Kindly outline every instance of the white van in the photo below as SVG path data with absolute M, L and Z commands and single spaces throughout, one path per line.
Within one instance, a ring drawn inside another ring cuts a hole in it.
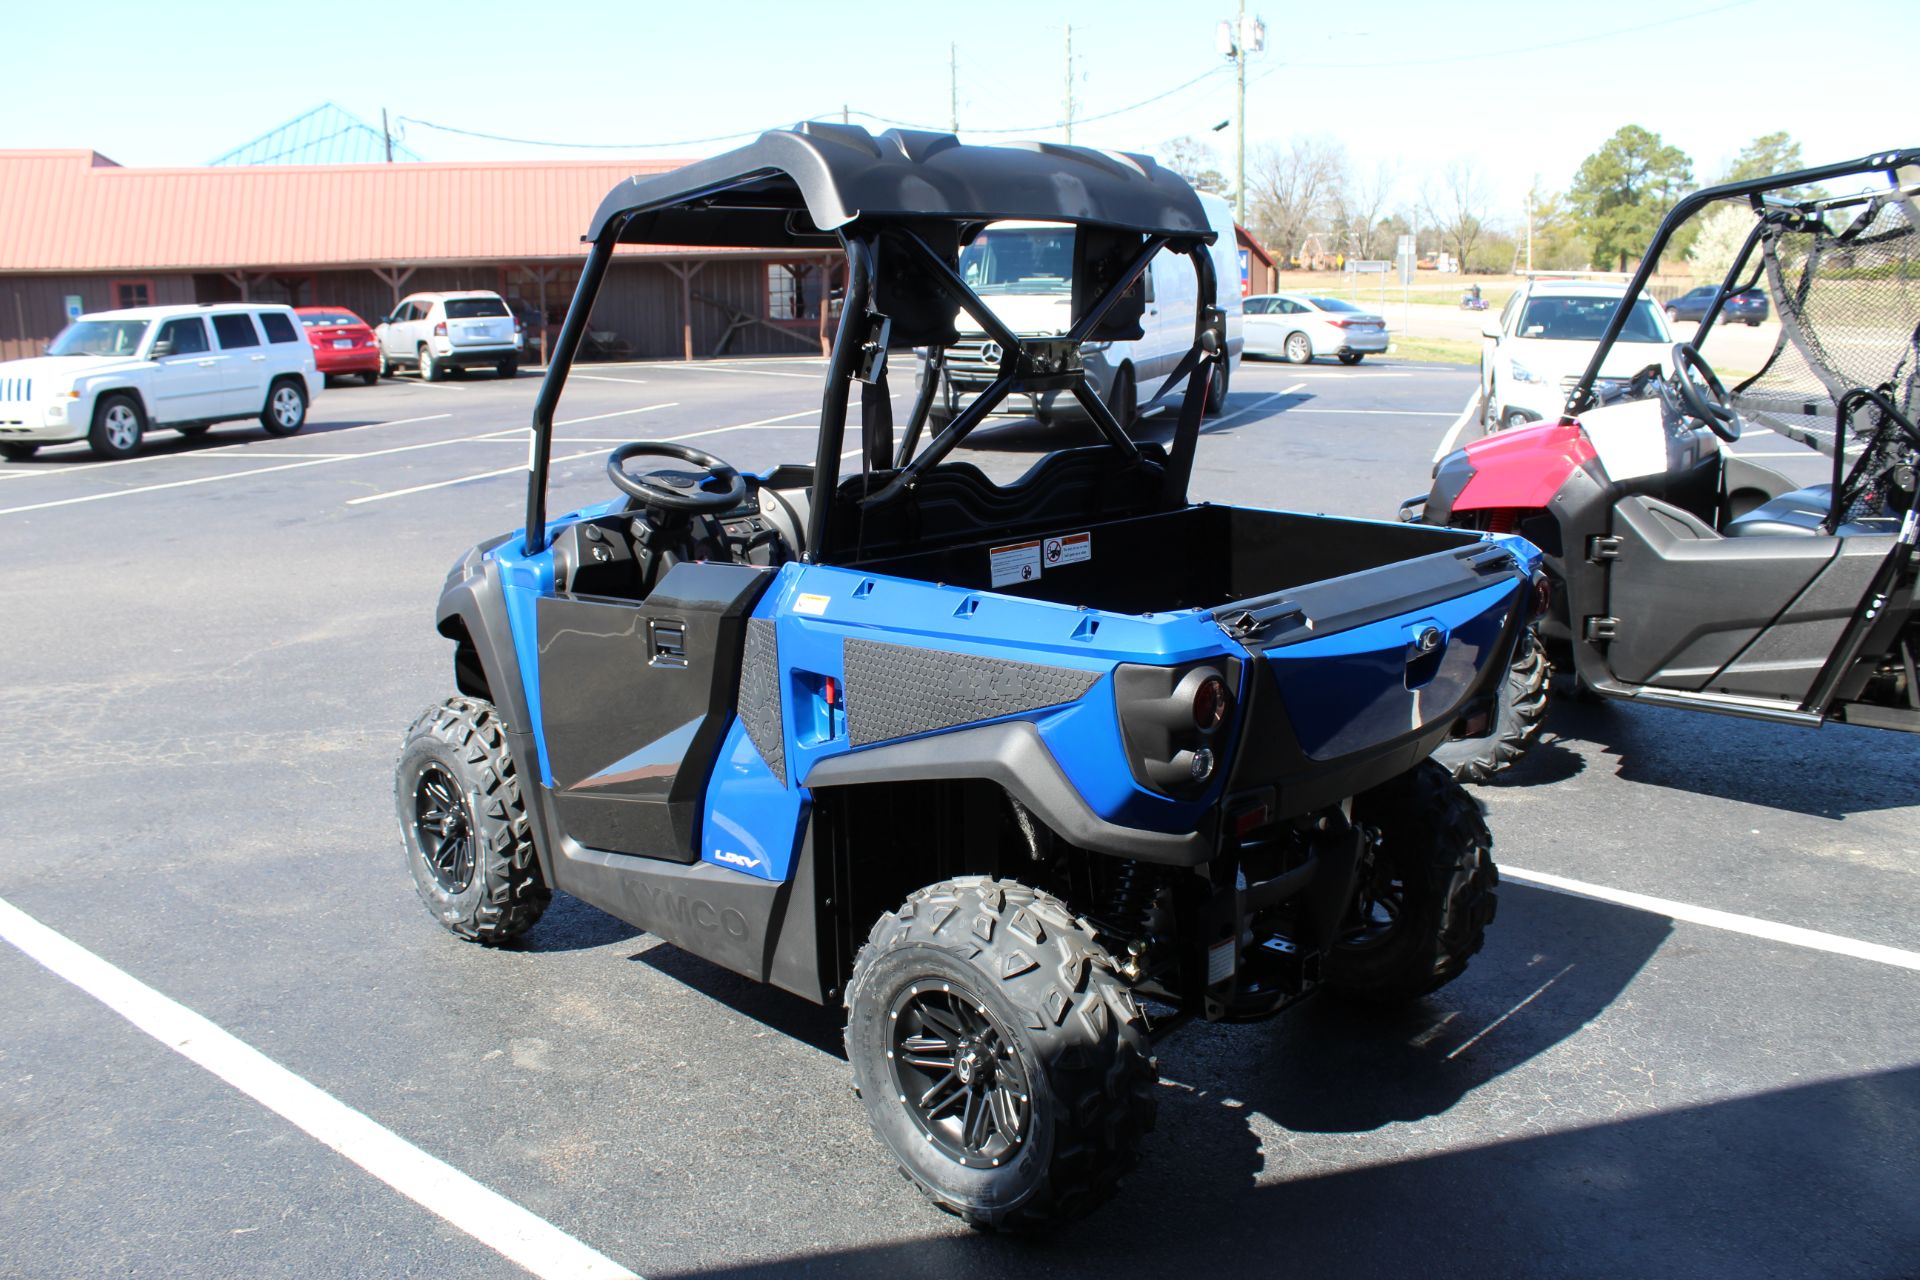
M 1074 229 L 1070 224 L 1004 221 L 991 224 L 959 254 L 959 273 L 996 315 L 1021 337 L 1063 334 L 1070 325 Z M 1123 426 L 1131 426 L 1142 403 L 1151 398 L 1192 345 L 1196 282 L 1191 262 L 1165 250 L 1152 260 L 1147 275 L 1143 336 L 1139 340 L 1084 344 L 1081 348 L 1089 381 Z M 1239 261 L 1231 205 L 1215 195 L 1198 195 L 1218 236 L 1212 247 L 1217 281 L 1217 303 L 1225 310 L 1229 361 L 1217 367 L 1206 412 L 1216 415 L 1224 403 L 1231 372 L 1238 367 L 1243 343 Z M 935 429 L 955 415 L 968 398 L 987 387 L 998 374 L 1000 352 L 966 313 L 956 317 L 961 340 L 948 349 L 942 382 L 929 415 Z M 1003 412 L 1029 412 L 1044 423 L 1059 417 L 1086 417 L 1068 391 L 1009 397 Z M 1176 388 L 1160 404 L 1178 404 Z M 923 382 L 927 363 L 923 354 L 919 376 Z

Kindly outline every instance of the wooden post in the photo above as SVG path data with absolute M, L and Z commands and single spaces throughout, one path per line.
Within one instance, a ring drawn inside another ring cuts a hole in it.
M 546 286 L 555 277 L 556 269 L 543 267 L 538 269 L 522 265 L 519 269 L 524 275 L 535 283 L 537 288 L 537 302 L 540 324 L 539 345 L 539 362 L 543 367 L 548 363 L 547 314 L 547 299 Z
M 690 363 L 694 358 L 692 310 L 693 302 L 691 280 L 705 266 L 704 262 L 695 262 L 685 267 L 669 262 L 664 264 L 680 279 L 683 340 L 683 358 Z
M 396 309 L 401 298 L 401 287 L 415 272 L 416 268 L 407 268 L 403 271 L 399 268 L 385 269 L 376 266 L 371 269 L 378 279 L 389 285 L 392 296 L 389 310 Z
M 831 350 L 831 334 L 829 322 L 830 305 L 835 263 L 831 258 L 822 258 L 817 262 L 820 287 L 818 326 L 818 338 L 822 357 L 829 355 Z

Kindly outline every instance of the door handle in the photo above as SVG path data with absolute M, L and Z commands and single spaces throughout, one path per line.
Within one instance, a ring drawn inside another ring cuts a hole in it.
M 250 357 L 251 360 L 255 362 L 264 362 L 267 357 L 263 354 L 255 354 Z
M 195 362 L 198 367 L 212 367 L 218 362 L 213 358 L 207 358 Z

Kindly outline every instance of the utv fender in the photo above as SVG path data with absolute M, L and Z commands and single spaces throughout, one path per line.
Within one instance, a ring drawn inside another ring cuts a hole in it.
M 818 761 L 802 780 L 809 789 L 897 781 L 977 778 L 998 784 L 1066 841 L 1082 849 L 1140 861 L 1179 866 L 1198 866 L 1213 857 L 1212 832 L 1164 833 L 1124 826 L 1104 819 L 1089 806 L 1059 766 L 1031 722 L 1011 721 L 859 750 Z

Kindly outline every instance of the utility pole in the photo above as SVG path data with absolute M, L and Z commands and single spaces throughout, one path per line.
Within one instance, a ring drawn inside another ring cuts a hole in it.
M 842 112 L 842 123 L 846 124 L 850 123 L 850 114 L 848 104 L 843 103 Z
M 1534 217 L 1538 177 L 1536 173 L 1527 195 L 1526 234 L 1526 271 L 1530 277 L 1534 268 L 1533 255 Z
M 957 64 L 957 43 L 950 41 L 950 132 L 957 134 L 959 128 L 958 117 Z
M 1235 216 L 1237 224 L 1246 225 L 1246 133 L 1245 112 L 1246 90 L 1246 64 L 1248 56 L 1264 50 L 1265 27 L 1258 15 L 1250 19 L 1246 12 L 1245 0 L 1239 0 L 1236 18 L 1219 22 L 1217 30 L 1217 48 L 1234 65 L 1236 76 L 1235 126 L 1236 130 L 1235 193 Z
M 1064 107 L 1065 141 L 1069 146 L 1072 142 L 1074 99 L 1073 101 L 1073 61 L 1070 22 L 1065 29 L 1065 88 Z
M 382 130 L 385 149 L 385 163 L 393 164 L 393 149 L 392 136 L 388 121 L 388 110 L 383 106 L 382 111 Z

